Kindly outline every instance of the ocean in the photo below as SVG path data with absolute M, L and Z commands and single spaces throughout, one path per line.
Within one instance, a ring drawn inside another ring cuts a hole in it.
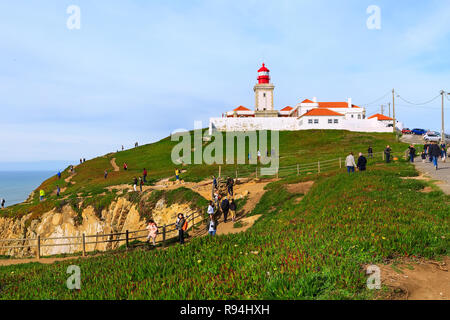
M 58 172 L 52 171 L 0 171 L 0 198 L 4 198 L 6 201 L 5 206 L 9 206 L 15 204 L 20 203 L 26 200 L 32 191 L 38 187 L 43 181 L 56 174 Z

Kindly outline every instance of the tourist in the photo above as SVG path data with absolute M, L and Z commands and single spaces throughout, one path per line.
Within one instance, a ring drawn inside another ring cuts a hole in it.
M 121 150 L 122 148 L 122 152 L 124 150 L 124 146 L 122 144 Z
M 368 151 L 368 157 L 373 158 L 373 150 L 371 146 L 369 146 Z
M 363 155 L 362 153 L 359 153 L 359 159 L 358 157 L 357 167 L 359 171 L 366 171 L 367 160 Z
M 229 202 L 227 198 L 228 197 L 224 197 L 224 198 L 221 203 L 221 208 L 223 213 L 224 219 L 225 224 L 227 222 L 227 218 L 229 209 Z
M 127 167 L 127 163 L 124 162 L 123 167 L 124 170 L 127 170 L 128 166 Z
M 355 169 L 356 165 L 355 160 L 353 154 L 353 152 L 350 152 L 346 159 L 345 164 L 346 162 L 347 171 L 348 173 L 355 172 Z
M 135 176 L 133 182 L 133 186 L 135 193 L 137 191 L 137 187 L 138 181 L 136 177 Z
M 80 158 L 80 164 L 82 164 L 82 158 Z
M 142 178 L 140 177 L 139 176 L 139 181 L 140 191 L 142 192 L 143 191 L 143 187 L 144 183 Z
M 6 200 L 3 198 L 1 198 L 0 202 L 2 210 L 3 208 L 4 210 Z
M 104 172 L 104 179 L 107 179 L 108 173 L 108 172 L 106 169 Z
M 57 187 L 56 194 L 58 198 L 60 195 L 60 188 L 58 184 Z
M 384 151 L 386 163 L 390 163 L 391 149 L 389 145 L 387 145 Z
M 233 198 L 232 198 L 230 203 L 229 205 L 229 209 L 231 216 L 233 222 L 235 222 L 236 218 L 236 204 Z
M 60 178 L 61 180 L 61 171 L 58 171 L 57 175 L 59 180 Z
M 216 177 L 214 175 L 212 176 L 213 180 L 213 186 L 214 190 L 218 189 L 218 185 Z
M 178 168 L 176 168 L 175 171 L 175 176 L 177 184 L 180 183 L 180 172 Z
M 39 191 L 40 197 L 40 201 L 43 201 L 45 196 L 45 193 L 43 189 L 40 189 L 40 193 Z
M 135 142 L 135 147 L 138 147 L 138 142 Z
M 83 157 L 83 164 L 86 160 L 85 157 L 84 159 Z
M 227 187 L 227 191 L 230 196 L 233 196 L 233 190 L 234 180 L 232 178 L 228 177 L 227 176 L 227 181 L 226 183 Z
M 447 154 L 446 150 L 446 146 L 445 143 L 441 143 L 440 147 L 441 149 L 441 156 L 444 163 L 446 160 Z
M 218 223 L 216 219 L 215 219 L 213 214 L 209 214 L 209 218 L 206 225 L 209 235 L 214 236 L 216 233 Z
M 408 149 L 409 149 L 409 155 L 411 164 L 412 162 L 413 164 L 414 160 L 416 154 L 416 150 L 413 145 L 410 145 Z
M 421 154 L 421 158 L 423 163 L 427 162 L 426 161 L 426 154 L 424 149 Z
M 145 167 L 143 170 L 143 181 L 146 182 L 148 181 L 146 179 L 147 175 L 147 171 Z
M 184 232 L 187 228 L 186 221 L 183 214 L 181 213 L 179 213 L 176 222 L 175 226 L 179 233 L 179 238 L 180 244 L 184 244 Z
M 147 239 L 147 242 L 148 244 L 151 238 L 154 246 L 156 246 L 156 239 L 158 232 L 158 228 L 155 222 L 151 219 L 149 222 L 148 226 L 146 228 L 149 232 Z
M 215 212 L 213 201 L 209 201 L 209 203 L 207 211 L 208 214 L 214 214 Z
M 441 151 L 437 143 L 432 143 L 429 148 L 429 152 L 432 158 L 432 160 L 436 170 L 438 170 L 438 157 L 440 157 L 441 153 Z

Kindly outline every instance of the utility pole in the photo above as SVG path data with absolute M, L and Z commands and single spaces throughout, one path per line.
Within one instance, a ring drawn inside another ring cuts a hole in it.
M 395 134 L 397 138 L 396 122 L 395 111 L 395 89 L 392 89 L 392 93 L 393 103 L 392 101 L 393 109 L 393 131 Z
M 391 117 L 391 107 L 390 109 L 391 104 L 389 101 L 388 105 L 389 111 L 389 117 Z
M 445 144 L 445 135 L 444 118 L 444 95 L 447 93 L 443 90 L 441 90 L 442 101 L 441 114 L 442 120 L 441 137 L 441 143 Z
M 381 105 L 381 114 L 384 115 L 384 105 Z

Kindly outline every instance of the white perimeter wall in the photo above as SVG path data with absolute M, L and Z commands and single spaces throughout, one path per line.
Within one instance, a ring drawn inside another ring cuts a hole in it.
M 210 135 L 213 129 L 220 131 L 248 131 L 263 130 L 286 131 L 292 131 L 318 129 L 326 129 L 345 130 L 363 132 L 391 132 L 393 131 L 392 127 L 388 127 L 376 119 L 364 119 L 360 120 L 356 119 L 343 119 L 340 117 L 338 124 L 328 124 L 328 119 L 333 117 L 310 117 L 314 119 L 319 119 L 319 124 L 308 124 L 306 117 L 301 119 L 293 118 L 266 118 L 262 117 L 248 118 L 210 118 L 209 129 Z

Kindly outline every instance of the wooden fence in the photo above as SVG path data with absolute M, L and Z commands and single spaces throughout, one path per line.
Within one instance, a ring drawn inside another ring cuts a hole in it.
M 86 256 L 87 249 L 87 245 L 106 243 L 123 242 L 128 250 L 131 241 L 147 238 L 149 231 L 145 229 L 141 230 L 129 231 L 105 234 L 86 235 L 74 236 L 58 237 L 42 238 L 38 234 L 36 238 L 26 239 L 0 239 L 0 243 L 11 242 L 22 242 L 22 244 L 4 246 L 0 246 L 0 250 L 9 249 L 13 249 L 36 248 L 35 255 L 37 259 L 41 259 L 41 248 L 44 247 L 69 246 L 81 246 L 81 250 L 82 256 Z M 156 245 L 161 244 L 164 248 L 170 240 L 177 238 L 177 235 L 170 238 L 166 236 L 176 231 L 175 223 L 158 227 L 158 233 L 162 236 L 160 240 L 156 241 Z M 185 216 L 188 223 L 188 228 L 186 231 L 192 230 L 197 224 L 202 223 L 205 218 L 199 210 Z M 44 243 L 50 240 L 68 240 L 69 242 L 65 243 Z M 75 251 L 71 253 L 81 252 L 79 251 Z M 74 240 L 76 242 L 70 242 Z M 106 237 L 109 239 L 104 239 Z

